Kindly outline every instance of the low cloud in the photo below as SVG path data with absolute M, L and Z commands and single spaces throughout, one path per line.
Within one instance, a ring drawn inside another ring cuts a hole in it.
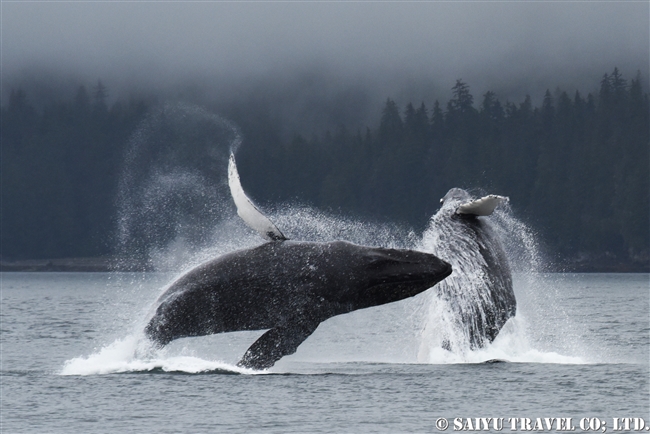
M 113 99 L 134 92 L 151 92 L 172 98 L 198 99 L 219 103 L 262 95 L 272 99 L 285 98 L 287 107 L 303 110 L 320 99 L 352 104 L 361 123 L 377 114 L 378 104 L 388 96 L 400 103 L 446 101 L 457 78 L 469 83 L 475 96 L 492 89 L 502 99 L 520 102 L 527 93 L 539 101 L 547 87 L 558 86 L 572 93 L 576 88 L 586 93 L 596 89 L 601 75 L 617 66 L 630 79 L 639 69 L 647 81 L 649 60 L 649 3 L 615 2 L 395 2 L 385 3 L 363 2 L 242 2 L 207 3 L 177 2 L 53 2 L 23 3 L 2 4 L 2 76 L 3 104 L 10 88 L 48 81 L 64 89 L 83 83 L 93 85 L 99 78 L 108 85 Z

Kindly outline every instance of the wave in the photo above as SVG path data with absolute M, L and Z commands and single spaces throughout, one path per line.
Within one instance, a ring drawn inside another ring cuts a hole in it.
M 564 355 L 554 351 L 543 350 L 532 344 L 527 332 L 528 326 L 520 313 L 515 317 L 510 319 L 493 342 L 480 349 L 475 350 L 459 351 L 452 352 L 444 349 L 440 346 L 429 347 L 424 354 L 420 353 L 419 357 L 427 359 L 425 363 L 438 364 L 471 364 L 500 361 L 519 363 L 564 364 L 585 364 L 592 363 L 585 358 L 578 356 Z
M 185 355 L 167 355 L 165 350 L 153 350 L 150 345 L 139 336 L 132 335 L 117 340 L 86 357 L 81 356 L 66 361 L 59 375 L 94 375 L 147 372 L 152 373 L 157 372 L 199 374 L 259 374 L 264 372 L 239 367 L 219 360 L 206 360 L 200 357 Z

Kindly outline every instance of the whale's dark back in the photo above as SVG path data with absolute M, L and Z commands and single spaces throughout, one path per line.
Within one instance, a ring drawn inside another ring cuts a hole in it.
M 232 331 L 268 329 L 279 323 L 294 311 L 299 311 L 309 305 L 312 297 L 308 275 L 311 270 L 303 265 L 310 263 L 309 254 L 318 255 L 317 250 L 304 251 L 300 247 L 286 250 L 286 243 L 267 243 L 256 248 L 229 253 L 196 267 L 175 281 L 159 300 L 159 307 L 146 329 L 147 334 L 157 342 L 164 344 L 181 337 L 198 336 Z M 328 276 L 324 276 L 326 284 L 333 285 L 335 281 L 327 282 Z M 291 299 L 290 303 L 283 302 Z
M 372 248 L 341 242 L 320 243 L 281 241 L 264 244 L 256 248 L 239 251 L 224 255 L 195 268 L 175 281 L 160 298 L 158 308 L 146 328 L 147 335 L 162 346 L 177 338 L 244 330 L 259 330 L 277 327 L 297 319 L 317 324 L 330 317 L 355 310 L 391 302 L 415 295 L 433 286 L 451 273 L 451 266 L 433 255 L 414 251 Z

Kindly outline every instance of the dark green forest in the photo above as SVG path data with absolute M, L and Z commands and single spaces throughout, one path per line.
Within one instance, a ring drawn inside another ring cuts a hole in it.
M 445 103 L 435 102 L 429 107 L 419 102 L 401 107 L 388 97 L 375 126 L 356 131 L 340 124 L 324 134 L 303 135 L 296 133 L 286 140 L 271 103 L 248 102 L 219 109 L 221 114 L 239 125 L 244 141 L 237 157 L 245 187 L 261 203 L 304 203 L 327 211 L 376 220 L 395 221 L 422 231 L 448 189 L 458 187 L 509 196 L 514 213 L 535 229 L 546 248 L 558 263 L 592 262 L 603 269 L 617 269 L 606 264 L 622 264 L 622 269 L 647 270 L 650 259 L 650 147 L 649 100 L 640 75 L 628 80 L 616 69 L 602 77 L 599 88 L 592 93 L 547 91 L 540 106 L 534 107 L 529 96 L 520 102 L 500 101 L 492 91 L 475 99 L 468 84 L 459 79 L 453 87 L 453 97 Z M 132 98 L 107 105 L 107 88 L 100 82 L 89 91 L 83 86 L 67 99 L 36 107 L 30 103 L 29 92 L 15 88 L 1 114 L 2 168 L 2 260 L 114 255 L 113 235 L 116 223 L 115 199 L 128 140 L 156 100 Z

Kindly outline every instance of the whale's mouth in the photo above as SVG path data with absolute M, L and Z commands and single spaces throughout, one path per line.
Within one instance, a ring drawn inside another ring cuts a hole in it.
M 431 287 L 451 274 L 451 268 L 448 272 L 436 273 L 435 275 L 427 276 L 392 276 L 381 279 L 378 281 L 373 283 L 369 288 L 383 287 L 392 285 L 425 284 L 431 284 Z
M 377 297 L 387 300 L 384 302 L 396 301 L 416 295 L 434 286 L 449 276 L 452 272 L 452 268 L 450 264 L 441 260 L 439 264 L 432 268 L 430 264 L 418 264 L 417 270 L 392 273 L 388 272 L 373 279 L 365 291 L 370 296 Z
M 432 282 L 432 285 L 441 281 L 452 273 L 452 268 L 450 264 L 434 256 L 434 261 L 420 262 L 401 261 L 397 260 L 386 262 L 373 279 L 370 286 L 397 284 L 421 283 Z

